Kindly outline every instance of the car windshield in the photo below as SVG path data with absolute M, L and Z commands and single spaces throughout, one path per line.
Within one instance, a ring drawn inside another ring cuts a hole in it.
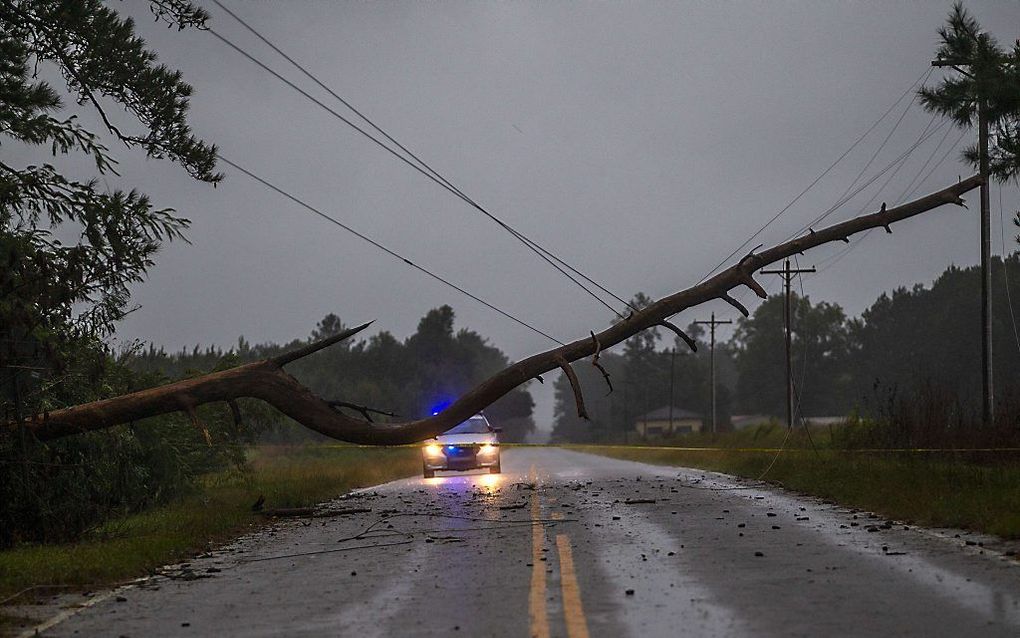
M 487 422 L 483 417 L 472 417 L 444 433 L 445 434 L 480 434 L 490 432 Z

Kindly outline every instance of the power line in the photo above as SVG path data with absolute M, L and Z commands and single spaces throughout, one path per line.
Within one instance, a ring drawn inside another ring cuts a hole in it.
M 819 266 L 819 273 L 826 271 L 844 258 L 861 244 L 870 234 L 875 229 L 870 229 L 863 234 L 853 240 L 851 245 L 847 246 L 837 253 L 820 262 L 825 265 Z M 966 133 L 964 129 L 950 147 L 941 157 L 937 163 L 931 167 L 922 179 L 913 186 L 910 192 L 906 196 L 906 200 L 913 196 L 927 180 L 945 161 L 954 150 L 958 147 L 960 142 Z
M 746 240 L 706 274 L 698 283 L 703 282 L 748 245 L 806 194 L 869 135 L 918 83 L 923 81 L 931 72 L 930 68 L 921 73 L 890 107 L 833 162 L 804 189 Z
M 850 192 L 885 147 L 894 134 L 916 100 L 917 94 L 915 93 L 913 98 L 909 101 L 889 132 L 851 183 L 837 200 L 837 202 L 841 200 Z M 919 83 L 923 84 L 930 76 L 934 69 L 929 68 L 927 72 Z
M 210 33 L 258 66 L 361 134 L 420 173 L 492 220 L 571 281 L 615 314 L 622 316 L 619 312 L 570 273 L 573 273 L 626 306 L 633 308 L 629 303 L 564 260 L 511 226 L 466 195 L 427 163 L 399 142 L 292 58 L 286 54 L 264 36 L 218 1 L 214 0 L 216 4 L 296 68 L 348 108 L 418 163 L 413 163 L 367 131 L 308 93 L 214 30 L 208 29 Z
M 893 170 L 892 174 L 864 206 L 859 210 L 858 214 L 863 213 L 867 207 L 887 185 L 914 151 L 917 148 L 945 126 L 947 122 L 943 121 L 934 131 L 928 132 L 935 119 L 934 115 L 917 140 L 902 153 L 883 168 L 846 196 L 842 198 L 829 208 L 786 238 L 787 241 L 801 234 L 813 226 L 823 221 L 842 206 L 850 201 L 889 171 Z
M 903 190 L 895 201 L 898 202 L 905 202 L 908 195 L 915 184 L 941 148 L 953 130 L 952 127 L 947 127 L 945 133 L 911 181 L 907 183 L 907 187 Z
M 1014 336 L 1017 344 L 1018 350 L 1020 350 L 1020 333 L 1018 333 L 1017 325 L 1012 302 L 1009 283 L 1008 266 L 1006 262 L 1005 233 L 1005 229 L 1003 216 L 1002 193 L 1002 188 L 1000 183 L 999 188 L 999 208 L 1001 249 L 1004 281 L 1006 294 Z
M 940 159 L 938 163 L 932 167 L 918 183 L 907 197 L 912 197 L 913 195 L 942 164 L 948 157 L 958 146 L 968 131 L 966 129 L 961 130 L 960 134 L 953 144 Z
M 903 154 L 902 159 L 898 161 L 886 179 L 874 194 L 861 207 L 857 213 L 859 215 L 864 213 L 865 211 L 887 187 L 907 162 L 914 151 L 942 128 L 947 127 L 948 121 L 944 121 L 934 130 L 926 136 L 929 129 L 934 122 L 936 115 L 934 115 L 922 132 L 917 141 Z M 893 205 L 900 203 L 894 200 Z
M 895 159 L 851 192 L 849 188 L 844 193 L 833 205 L 809 223 L 786 237 L 783 241 L 788 241 L 829 216 L 841 206 L 851 200 L 889 171 L 893 171 L 882 185 L 862 207 L 858 213 L 862 214 L 867 207 L 885 188 L 915 150 L 939 131 L 946 126 L 947 122 L 943 121 L 935 130 L 930 130 L 935 119 L 934 115 L 923 130 L 916 141 Z M 829 267 L 846 255 L 874 230 L 870 229 L 860 237 L 853 240 L 853 244 L 846 247 L 835 256 L 822 261 L 833 260 L 825 268 Z M 933 170 L 945 160 L 947 152 Z M 740 300 L 747 295 L 747 290 L 740 296 Z M 860 174 L 851 185 L 859 180 Z
M 349 226 L 257 175 L 220 154 L 218 159 L 270 189 L 298 204 L 311 212 L 341 228 L 395 258 L 399 259 L 408 265 L 509 319 L 558 344 L 565 345 L 561 341 L 528 323 L 488 302 L 437 274 L 410 260 L 373 239 L 361 233 Z

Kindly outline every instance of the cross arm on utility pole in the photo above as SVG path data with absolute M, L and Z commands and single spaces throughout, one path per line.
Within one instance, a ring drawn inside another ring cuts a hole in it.
M 732 320 L 717 320 L 713 311 L 710 320 L 700 320 L 692 322 L 698 325 L 710 325 L 710 367 L 711 407 L 711 417 L 712 433 L 715 434 L 717 430 L 716 389 L 716 381 L 714 357 L 715 337 L 716 326 L 733 323 Z
M 943 67 L 950 67 L 964 75 L 974 79 L 974 75 L 959 67 L 963 65 L 970 65 L 971 61 L 965 59 L 951 58 L 949 59 L 937 59 L 931 61 L 931 66 L 940 68 Z
M 760 274 L 777 274 L 782 276 L 784 281 L 785 302 L 784 307 L 786 366 L 786 406 L 788 427 L 792 428 L 794 420 L 793 409 L 792 351 L 791 346 L 791 284 L 793 277 L 799 274 L 816 272 L 815 267 L 805 268 L 791 268 L 790 259 L 786 259 L 782 270 L 762 270 Z

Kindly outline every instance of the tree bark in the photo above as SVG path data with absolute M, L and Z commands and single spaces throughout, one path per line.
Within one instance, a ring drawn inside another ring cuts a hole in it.
M 243 397 L 261 399 L 308 428 L 332 438 L 361 444 L 384 445 L 413 443 L 440 434 L 477 413 L 518 386 L 542 374 L 559 368 L 569 370 L 570 363 L 611 347 L 651 327 L 664 324 L 671 315 L 714 299 L 722 299 L 747 312 L 727 293 L 744 284 L 764 298 L 764 291 L 752 278 L 758 269 L 832 241 L 846 241 L 855 233 L 892 224 L 948 204 L 964 205 L 960 196 L 984 183 L 980 175 L 974 175 L 942 190 L 897 207 L 865 215 L 815 231 L 757 253 L 750 253 L 738 262 L 701 283 L 658 300 L 599 333 L 532 356 L 511 365 L 473 388 L 437 416 L 397 423 L 375 423 L 341 414 L 283 370 L 283 366 L 365 330 L 366 324 L 277 357 L 125 395 L 62 409 L 21 421 L 26 430 L 41 440 L 50 440 L 172 412 L 192 413 L 196 406 L 213 402 L 230 402 Z M 4 423 L 3 430 L 8 435 L 18 432 L 18 421 Z M 578 395 L 579 411 L 584 408 Z

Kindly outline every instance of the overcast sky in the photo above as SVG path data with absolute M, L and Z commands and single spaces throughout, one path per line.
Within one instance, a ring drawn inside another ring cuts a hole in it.
M 625 298 L 640 290 L 656 298 L 691 285 L 784 206 L 845 150 L 929 67 L 949 2 L 244 2 L 224 0 L 227 5 L 486 207 Z M 190 244 L 175 244 L 162 251 L 148 281 L 134 290 L 141 308 L 122 323 L 118 338 L 147 340 L 172 348 L 202 343 L 229 346 L 241 335 L 254 342 L 306 337 L 321 316 L 334 311 L 348 324 L 376 318 L 376 327 L 405 338 L 425 312 L 444 303 L 456 308 L 458 325 L 478 330 L 514 359 L 545 349 L 552 343 L 422 275 L 228 168 L 218 188 L 190 180 L 178 166 L 121 151 L 123 184 L 137 187 L 191 219 Z M 205 32 L 169 30 L 152 22 L 145 1 L 131 0 L 114 6 L 138 17 L 138 31 L 195 89 L 190 118 L 196 131 L 228 157 L 412 259 L 564 341 L 604 326 L 612 316 L 486 218 L 376 147 Z M 803 282 L 806 294 L 858 314 L 885 290 L 931 280 L 949 265 L 978 262 L 977 192 L 972 193 L 971 212 L 951 206 L 866 238 L 842 260 Z M 906 100 L 834 170 L 754 242 L 779 242 L 832 204 L 852 181 L 899 117 Z M 323 94 L 214 5 L 200 1 L 213 15 L 211 26 L 319 97 Z M 1007 46 L 1020 34 L 1020 4 L 1004 2 L 967 2 L 979 21 Z M 865 176 L 885 166 L 914 142 L 931 118 L 914 105 Z M 918 149 L 875 200 L 893 205 L 948 129 L 942 129 Z M 954 153 L 917 192 L 932 191 L 969 172 Z M 838 221 L 856 214 L 885 178 L 829 218 Z M 685 312 L 677 323 L 733 312 L 723 304 Z M 548 428 L 552 402 L 535 387 L 540 426 Z M 825 264 L 841 245 L 816 249 L 800 265 Z M 1018 205 L 1017 188 L 1003 189 L 1007 220 Z M 994 246 L 999 249 L 997 189 L 993 189 Z M 952 131 L 931 166 L 959 135 Z

